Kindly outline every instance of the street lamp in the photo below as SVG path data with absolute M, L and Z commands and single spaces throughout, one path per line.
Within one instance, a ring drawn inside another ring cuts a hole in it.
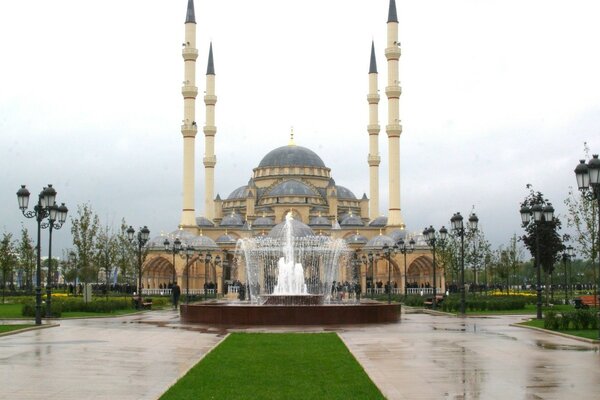
M 463 222 L 463 216 L 458 212 L 452 216 L 451 220 L 451 227 L 454 232 L 461 238 L 461 268 L 460 287 L 459 289 L 461 293 L 460 311 L 461 315 L 465 315 L 465 292 L 464 269 L 464 238 L 466 231 Z M 475 232 L 478 227 L 478 218 L 475 213 L 471 213 L 468 220 L 468 228 L 470 232 Z
M 408 286 L 407 277 L 407 254 L 414 252 L 415 241 L 411 238 L 407 246 L 406 242 L 401 237 L 397 243 L 398 251 L 403 254 L 404 260 L 404 298 L 406 302 L 407 296 L 407 290 Z
M 568 304 L 568 288 L 569 284 L 567 266 L 567 261 L 570 261 L 575 255 L 574 249 L 573 247 L 569 245 L 562 254 L 562 259 L 564 267 L 564 275 L 565 297 L 565 304 Z
M 536 319 L 542 319 L 542 298 L 541 275 L 540 245 L 539 240 L 541 224 L 545 222 L 551 222 L 553 218 L 554 209 L 550 203 L 543 207 L 540 203 L 536 203 L 530 208 L 525 205 L 520 209 L 521 216 L 523 225 L 526 226 L 531 220 L 532 215 L 535 224 L 536 240 L 536 252 L 535 256 L 536 270 L 536 280 L 537 302 L 537 312 Z
M 172 277 L 171 284 L 174 285 L 176 281 L 175 257 L 175 255 L 179 253 L 181 249 L 181 242 L 179 238 L 175 238 L 175 239 L 172 245 L 171 244 L 168 239 L 167 237 L 163 243 L 166 252 L 172 254 L 173 266 Z
M 580 160 L 580 162 L 575 169 L 575 172 L 579 190 L 581 191 L 585 198 L 591 201 L 595 200 L 597 201 L 596 210 L 598 214 L 598 232 L 596 232 L 596 237 L 598 238 L 600 231 L 600 160 L 598 154 L 595 154 L 586 165 L 585 160 Z M 600 262 L 600 246 L 596 246 L 599 254 L 599 264 Z M 600 286 L 600 273 L 599 276 L 599 282 L 598 286 Z M 596 292 L 596 298 L 598 295 L 598 289 Z M 600 337 L 600 330 L 599 332 L 599 339 Z
M 189 304 L 190 297 L 189 290 L 189 259 L 192 255 L 193 257 L 194 250 L 195 250 L 193 246 L 188 244 L 183 249 L 182 247 L 183 254 L 179 255 L 183 258 L 184 256 L 186 260 L 185 268 L 186 280 L 186 304 Z
M 369 270 L 371 271 L 370 282 L 370 287 L 371 291 L 370 292 L 371 298 L 373 297 L 374 279 L 374 273 L 373 268 L 374 256 L 372 252 L 369 252 L 367 256 L 363 254 L 362 259 L 363 264 L 364 264 L 367 269 L 366 274 L 366 281 L 367 279 Z M 369 286 L 367 283 L 367 293 L 368 291 Z
M 50 228 L 49 243 L 48 275 L 47 284 L 47 317 L 51 317 L 51 287 L 52 283 L 51 272 L 51 241 L 53 229 L 60 229 L 66 220 L 68 210 L 64 203 L 57 207 L 55 201 L 57 192 L 50 183 L 46 188 L 45 186 L 38 196 L 38 201 L 33 210 L 27 211 L 30 193 L 24 184 L 17 192 L 18 204 L 23 214 L 27 218 L 35 218 L 37 222 L 37 241 L 36 250 L 37 254 L 36 267 L 36 288 L 35 325 L 41 325 L 41 233 L 41 229 Z M 49 222 L 43 222 L 47 217 Z
M 204 259 L 205 272 L 204 279 L 204 298 L 205 302 L 207 300 L 208 282 L 208 266 L 212 260 L 212 256 L 210 252 L 207 252 Z
M 398 251 L 398 246 L 399 245 L 395 244 L 391 247 L 386 243 L 385 245 L 384 243 L 382 250 L 383 250 L 383 254 L 386 256 L 388 264 L 388 280 L 387 284 L 388 288 L 388 304 L 391 304 L 391 293 L 392 289 L 391 276 L 391 257 L 392 255 L 397 253 Z
M 436 262 L 436 244 L 438 240 L 441 242 L 445 241 L 447 236 L 447 230 L 443 225 L 439 232 L 439 237 L 436 236 L 436 232 L 434 228 L 430 224 L 430 227 L 424 230 L 423 234 L 427 241 L 432 247 L 433 263 L 433 292 L 432 309 L 436 309 L 437 294 L 437 290 L 436 269 L 437 269 Z
M 129 240 L 132 244 L 137 245 L 135 248 L 136 252 L 137 259 L 138 285 L 138 295 L 136 307 L 141 310 L 142 304 L 142 258 L 143 248 L 148 241 L 150 232 L 146 225 L 138 231 L 137 235 L 135 235 L 135 229 L 130 225 L 126 232 Z

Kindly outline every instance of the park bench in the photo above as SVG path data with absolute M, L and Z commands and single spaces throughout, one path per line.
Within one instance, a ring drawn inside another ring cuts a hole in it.
M 575 298 L 575 308 L 578 309 L 586 309 L 590 307 L 591 306 L 600 305 L 600 298 L 594 299 L 597 296 L 591 295 L 585 295 L 581 296 L 577 297 L 579 298 Z
M 152 299 L 150 298 L 143 299 L 137 298 L 139 297 L 134 297 L 133 296 L 132 301 L 134 308 L 139 309 L 148 309 L 148 310 L 152 308 Z M 141 300 L 141 307 L 139 303 L 139 302 Z
M 433 305 L 433 297 L 428 297 L 424 302 L 424 307 L 429 308 L 431 308 Z M 436 306 L 438 306 L 442 303 L 444 299 L 444 295 L 436 295 Z

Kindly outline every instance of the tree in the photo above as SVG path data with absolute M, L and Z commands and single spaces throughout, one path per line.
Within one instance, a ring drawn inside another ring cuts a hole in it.
M 513 234 L 507 246 L 506 251 L 507 260 L 510 270 L 509 274 L 509 278 L 507 281 L 507 293 L 509 293 L 510 281 L 510 272 L 512 272 L 513 278 L 517 278 L 517 269 L 521 262 L 522 258 L 522 249 L 518 245 L 518 239 L 516 234 Z M 513 279 L 513 286 L 515 282 Z
M 36 264 L 36 250 L 26 228 L 22 227 L 20 240 L 17 246 L 17 252 L 19 260 L 19 267 L 24 275 L 24 285 L 21 281 L 21 288 L 26 287 L 30 292 L 33 287 L 33 277 Z
M 478 270 L 482 269 L 482 265 L 487 253 L 491 252 L 491 245 L 487 240 L 482 230 L 480 229 L 474 231 L 467 231 L 465 247 L 465 263 L 470 266 L 473 271 L 473 282 L 477 285 L 479 284 L 478 275 L 477 276 Z
M 71 227 L 72 238 L 77 261 L 77 268 L 80 280 L 86 283 L 96 280 L 98 275 L 96 267 L 94 263 L 97 246 L 97 239 L 99 227 L 99 217 L 93 211 L 89 204 L 78 205 L 77 213 L 77 217 L 71 219 L 72 226 Z
M 117 237 L 113 235 L 110 228 L 107 226 L 103 228 L 100 228 L 96 243 L 95 263 L 98 270 L 104 272 L 106 288 L 106 293 L 107 297 L 110 287 L 110 281 L 112 269 L 117 259 Z
M 8 233 L 4 233 L 0 242 L 0 271 L 2 274 L 2 304 L 5 300 L 5 292 L 8 280 L 12 285 L 13 277 L 13 273 L 15 265 L 17 260 L 15 251 L 12 239 L 12 234 Z
M 523 242 L 533 257 L 537 257 L 547 280 L 549 275 L 554 271 L 554 265 L 560 260 L 560 254 L 565 248 L 561 237 L 558 232 L 561 228 L 561 222 L 555 215 L 552 221 L 544 221 L 537 223 L 532 218 L 530 222 L 521 224 L 527 233 L 520 238 Z M 544 207 L 550 204 L 540 191 L 534 192 L 529 184 L 530 193 L 521 204 L 521 207 L 527 207 L 531 209 L 534 205 L 540 205 Z M 548 285 L 546 285 L 546 299 L 547 295 Z M 539 241 L 539 254 L 537 254 Z
M 116 242 L 116 258 L 115 263 L 118 269 L 118 281 L 123 282 L 129 277 L 133 276 L 135 272 L 135 268 L 136 264 L 135 259 L 135 246 L 131 243 L 127 237 L 127 233 L 126 231 L 128 227 L 125 220 L 123 219 L 118 233 L 115 238 Z

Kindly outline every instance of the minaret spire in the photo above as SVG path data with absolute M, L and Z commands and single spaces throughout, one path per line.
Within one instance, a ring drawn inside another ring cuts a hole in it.
M 203 130 L 205 137 L 205 155 L 203 161 L 205 168 L 205 187 L 204 210 L 206 216 L 209 220 L 213 220 L 215 216 L 214 191 L 214 170 L 216 163 L 216 158 L 214 146 L 215 142 L 214 140 L 217 130 L 215 123 L 215 107 L 217 100 L 215 93 L 215 72 L 213 58 L 212 41 L 209 50 L 206 78 L 206 92 L 204 99 L 206 110 L 206 122 Z
M 369 152 L 368 156 L 369 174 L 370 193 L 369 208 L 369 218 L 374 220 L 379 214 L 379 165 L 381 160 L 378 149 L 378 136 L 380 131 L 380 127 L 378 123 L 378 105 L 380 98 L 378 91 L 378 77 L 375 54 L 374 43 L 372 41 L 369 73 L 368 78 L 369 91 L 367 96 L 367 100 L 369 105 L 369 122 L 367 128 L 369 136 Z
M 189 0 L 188 3 L 185 25 L 185 41 L 183 45 L 182 56 L 184 60 L 184 79 L 182 89 L 182 93 L 184 101 L 184 117 L 181 129 L 183 137 L 183 206 L 180 224 L 180 228 L 192 230 L 196 228 L 195 215 L 195 139 L 197 132 L 195 113 L 196 98 L 198 91 L 195 81 L 196 61 L 198 54 L 196 47 L 196 26 L 193 0 Z
M 398 39 L 398 23 L 395 0 L 390 0 L 387 27 L 387 46 L 385 50 L 385 55 L 388 62 L 388 80 L 386 89 L 386 93 L 388 100 L 388 123 L 386 127 L 388 138 L 389 160 L 389 203 L 388 226 L 403 228 L 404 225 L 401 214 L 400 199 L 400 137 L 402 129 L 399 113 L 399 100 L 401 93 L 401 88 L 399 84 L 399 59 L 401 54 Z

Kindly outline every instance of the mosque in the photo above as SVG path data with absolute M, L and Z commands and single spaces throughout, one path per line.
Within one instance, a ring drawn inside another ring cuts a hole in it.
M 214 194 L 214 174 L 217 163 L 214 139 L 217 132 L 215 114 L 217 102 L 212 44 L 208 53 L 204 93 L 205 116 L 204 121 L 204 216 L 198 216 L 195 207 L 195 144 L 198 127 L 196 108 L 198 89 L 196 85 L 196 62 L 199 55 L 196 46 L 196 20 L 193 0 L 188 0 L 185 24 L 185 39 L 182 52 L 184 62 L 183 103 L 184 116 L 181 131 L 183 138 L 183 201 L 179 228 L 170 233 L 153 238 L 148 242 L 149 252 L 144 263 L 142 277 L 144 292 L 150 294 L 169 289 L 173 281 L 178 281 L 184 293 L 188 287 L 191 293 L 202 294 L 205 289 L 220 294 L 226 293 L 232 282 L 245 280 L 232 266 L 237 239 L 273 234 L 281 229 L 288 211 L 294 215 L 294 235 L 323 235 L 344 239 L 354 253 L 355 265 L 359 268 L 360 283 L 363 293 L 382 292 L 390 273 L 393 290 L 402 294 L 408 285 L 412 291 L 434 286 L 431 249 L 418 234 L 408 234 L 402 218 L 400 202 L 400 138 L 402 131 L 399 113 L 400 84 L 398 66 L 401 52 L 398 37 L 398 21 L 395 0 L 390 0 L 387 22 L 387 44 L 384 52 L 387 62 L 387 85 L 385 89 L 388 108 L 386 129 L 389 153 L 389 208 L 386 216 L 381 216 L 379 208 L 379 140 L 378 109 L 380 97 L 378 93 L 378 71 L 373 43 L 369 63 L 367 104 L 369 111 L 365 137 L 368 141 L 369 196 L 358 197 L 348 188 L 337 184 L 331 170 L 313 150 L 295 144 L 292 131 L 289 144 L 269 151 L 249 174 L 249 179 L 224 197 Z M 412 252 L 391 254 L 388 260 L 381 251 L 384 245 L 392 246 L 402 239 L 408 245 L 411 239 L 416 243 Z M 445 287 L 443 270 L 436 273 L 437 292 Z

